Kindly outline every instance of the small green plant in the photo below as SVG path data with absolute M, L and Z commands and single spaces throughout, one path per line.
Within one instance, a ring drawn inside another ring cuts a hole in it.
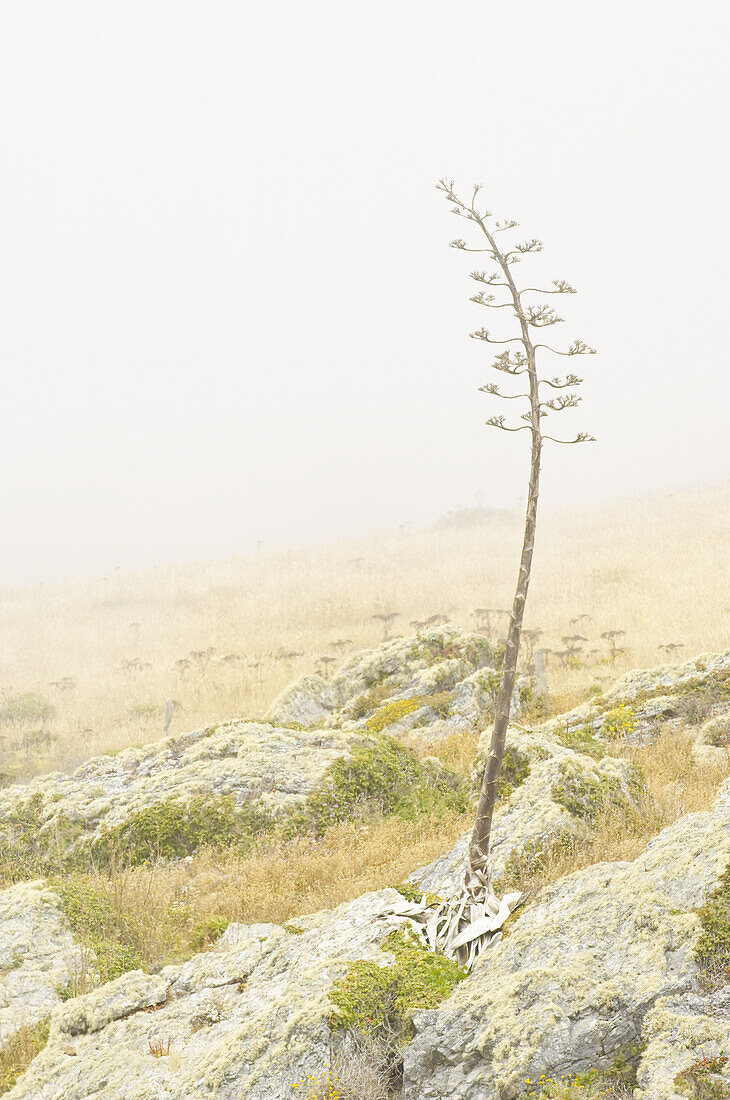
M 384 682 L 376 682 L 352 704 L 351 713 L 352 718 L 356 721 L 367 716 L 371 712 L 377 708 L 389 695 L 392 691 L 392 688 Z
M 500 894 L 518 889 L 523 890 L 541 878 L 553 860 L 563 855 L 569 855 L 574 852 L 576 845 L 576 837 L 568 832 L 548 839 L 537 839 L 527 842 L 519 854 L 512 854 L 507 861 L 502 874 L 494 886 Z
M 537 722 L 547 717 L 548 713 L 548 702 L 545 696 L 537 692 L 534 681 L 532 678 L 529 682 L 521 684 L 518 691 L 519 699 L 519 710 L 521 721 L 526 722 Z M 496 697 L 496 689 L 492 694 Z
M 725 748 L 730 747 L 730 716 L 726 716 L 717 718 L 709 722 L 705 730 L 705 743 L 717 748 Z
M 466 972 L 444 956 L 434 955 L 414 936 L 401 931 L 392 933 L 382 946 L 395 957 L 390 965 L 380 965 L 371 961 L 359 961 L 352 964 L 342 979 L 335 983 L 329 995 L 336 1010 L 330 1018 L 329 1025 L 332 1030 L 351 1028 L 366 1034 L 384 1037 L 398 1048 L 408 1043 L 413 1036 L 412 1015 L 416 1010 L 434 1008 L 449 996 L 456 984 L 466 977 Z
M 563 746 L 571 749 L 576 752 L 590 756 L 599 761 L 605 754 L 604 748 L 589 726 L 584 725 L 571 728 L 567 727 L 556 734 L 558 740 Z
M 476 679 L 477 686 L 488 695 L 494 701 L 498 692 L 500 679 L 500 673 L 496 670 L 485 670 L 480 673 Z
M 149 1041 L 148 1046 L 149 1052 L 153 1057 L 158 1058 L 169 1056 L 171 1052 L 172 1041 L 169 1038 L 167 1041 L 159 1040 Z
M 210 946 L 222 936 L 230 923 L 227 918 L 220 916 L 213 916 L 193 926 L 190 935 L 190 946 L 195 950 L 203 950 Z
M 413 884 L 407 881 L 402 881 L 395 886 L 395 888 L 406 900 L 414 902 L 420 902 L 424 892 Z
M 717 889 L 712 892 L 698 912 L 702 930 L 694 950 L 694 956 L 702 970 L 705 984 L 712 986 L 730 980 L 730 864 L 728 864 Z
M 498 783 L 498 801 L 506 801 L 514 790 L 523 783 L 530 773 L 530 764 L 527 757 L 517 752 L 513 746 L 507 746 L 504 752 L 501 772 Z
M 639 797 L 644 788 L 644 778 L 640 768 L 634 764 L 630 772 L 627 792 L 623 791 L 620 780 L 614 776 L 593 776 L 585 774 L 571 762 L 564 762 L 561 779 L 553 785 L 551 794 L 554 801 L 565 808 L 574 816 L 592 822 L 602 813 L 614 807 L 619 807 L 627 801 L 627 796 Z
M 728 1057 L 723 1055 L 707 1058 L 703 1052 L 700 1059 L 676 1075 L 674 1079 L 674 1083 L 678 1091 L 694 1100 L 724 1100 L 730 1096 L 730 1087 L 727 1082 L 717 1078 L 723 1071 L 728 1061 Z

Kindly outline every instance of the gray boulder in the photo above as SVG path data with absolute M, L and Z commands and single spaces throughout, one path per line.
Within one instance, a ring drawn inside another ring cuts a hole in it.
M 712 811 L 688 815 L 660 833 L 634 862 L 597 864 L 567 877 L 548 890 L 537 905 L 525 909 L 509 935 L 479 959 L 468 980 L 460 984 L 441 1008 L 415 1015 L 416 1039 L 406 1050 L 404 1100 L 479 1100 L 515 1097 L 527 1091 L 526 1081 L 537 1081 L 543 1073 L 551 1079 L 609 1066 L 622 1047 L 643 1037 L 644 1020 L 662 998 L 693 992 L 698 968 L 691 956 L 700 929 L 695 909 L 717 883 L 730 858 L 730 785 L 726 782 Z M 659 1100 L 652 1089 L 649 1062 L 644 1071 L 646 1100 Z
M 61 1002 L 61 992 L 84 965 L 84 954 L 71 935 L 59 910 L 57 896 L 40 882 L 19 884 L 0 891 L 0 1047 L 23 1025 L 35 1023 L 48 1016 L 53 1008 Z

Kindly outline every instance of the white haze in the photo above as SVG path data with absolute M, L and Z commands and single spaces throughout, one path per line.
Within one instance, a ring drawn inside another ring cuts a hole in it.
M 704 3 L 491 0 L 245 3 L 221 0 L 6 0 L 1 17 L 0 290 L 3 314 L 0 444 L 2 455 L 0 586 L 143 564 L 236 554 L 252 548 L 355 535 L 469 505 L 513 506 L 523 494 L 527 442 L 483 427 L 494 406 L 476 387 L 488 379 L 488 349 L 466 336 L 486 319 L 469 300 L 471 259 L 446 246 L 468 230 L 433 188 L 439 175 L 453 176 L 463 188 L 481 179 L 492 211 L 520 220 L 522 237 L 540 236 L 547 246 L 536 271 L 572 281 L 581 294 L 561 300 L 565 334 L 598 346 L 601 355 L 577 362 L 585 379 L 583 409 L 565 416 L 566 428 L 590 430 L 599 442 L 546 454 L 543 499 L 561 506 L 730 478 L 727 432 L 728 374 L 724 321 L 728 291 L 728 5 Z

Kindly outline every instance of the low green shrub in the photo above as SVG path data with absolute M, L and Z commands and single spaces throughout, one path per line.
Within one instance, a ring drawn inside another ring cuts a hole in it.
M 637 765 L 632 765 L 628 780 L 628 790 L 624 791 L 620 780 L 613 776 L 595 776 L 587 775 L 577 768 L 565 765 L 561 777 L 553 786 L 551 793 L 553 800 L 574 816 L 592 822 L 602 813 L 625 805 L 630 797 L 639 798 L 645 787 L 643 772 Z
M 223 934 L 229 926 L 229 920 L 221 916 L 212 916 L 194 925 L 190 933 L 189 941 L 191 947 L 195 950 L 201 951 L 215 943 Z
M 56 712 L 54 706 L 43 696 L 33 691 L 9 697 L 0 710 L 0 723 L 17 724 L 43 722 L 54 717 Z
M 469 805 L 464 781 L 453 772 L 425 761 L 421 762 L 414 753 L 391 738 L 383 736 L 354 746 L 350 757 L 336 760 L 326 772 L 317 790 L 310 795 L 303 806 L 282 829 L 286 836 L 307 833 L 321 836 L 328 826 L 360 816 L 374 814 L 412 820 L 422 814 L 436 814 L 448 811 L 465 812 Z
M 527 757 L 521 754 L 513 747 L 508 745 L 505 749 L 503 757 L 502 766 L 498 782 L 498 800 L 503 801 L 507 800 L 511 793 L 524 782 L 530 773 L 530 764 Z
M 724 1100 L 730 1096 L 730 1085 L 717 1077 L 723 1072 L 728 1062 L 728 1057 L 723 1055 L 707 1058 L 703 1051 L 702 1058 L 678 1073 L 674 1078 L 674 1083 L 677 1091 L 693 1100 Z
M 563 746 L 571 749 L 576 752 L 590 756 L 599 761 L 605 754 L 605 750 L 590 726 L 584 725 L 571 728 L 567 727 L 556 734 L 557 739 Z
M 250 803 L 238 807 L 233 796 L 199 797 L 188 802 L 170 799 L 139 810 L 119 825 L 104 829 L 98 837 L 77 848 L 73 859 L 77 867 L 89 864 L 102 868 L 116 865 L 135 866 L 156 860 L 184 857 L 205 846 L 245 851 L 256 837 L 272 829 L 273 823 L 269 815 Z
M 352 704 L 351 711 L 351 715 L 354 720 L 358 720 L 365 717 L 378 707 L 392 692 L 393 688 L 382 681 L 375 683 Z
M 367 1035 L 385 1038 L 399 1048 L 413 1038 L 412 1015 L 416 1010 L 434 1008 L 449 996 L 456 985 L 467 976 L 453 961 L 430 952 L 415 936 L 394 931 L 385 942 L 382 948 L 395 956 L 391 965 L 380 965 L 371 961 L 359 961 L 352 963 L 346 973 L 332 988 L 329 997 L 336 1009 L 328 1022 L 332 1031 L 351 1028 Z
M 100 982 L 109 981 L 128 971 L 144 967 L 142 955 L 136 942 L 132 924 L 113 904 L 108 891 L 91 882 L 79 873 L 57 880 L 52 883 L 69 926 L 79 942 L 93 953 Z

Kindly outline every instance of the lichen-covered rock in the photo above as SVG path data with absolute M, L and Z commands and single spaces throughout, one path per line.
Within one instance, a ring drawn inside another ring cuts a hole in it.
M 730 651 L 723 654 L 707 654 L 678 666 L 668 665 L 646 670 L 631 671 L 620 678 L 602 695 L 544 723 L 541 728 L 549 732 L 587 728 L 605 741 L 620 740 L 628 743 L 652 741 L 663 727 L 687 729 L 696 729 L 704 722 L 727 715 L 730 702 Z
M 642 1039 L 646 1045 L 637 1073 L 637 1100 L 685 1100 L 692 1095 L 692 1077 L 699 1083 L 710 1073 L 716 1087 L 715 1093 L 707 1091 L 705 1095 L 717 1098 L 730 1095 L 730 985 L 704 997 L 696 993 L 659 998 L 643 1020 Z M 675 1077 L 685 1074 L 686 1087 L 675 1083 Z M 704 1095 L 697 1088 L 696 1095 Z
M 22 1025 L 39 1021 L 49 1015 L 53 1007 L 61 1002 L 60 993 L 83 965 L 82 952 L 69 931 L 59 911 L 57 897 L 39 882 L 18 884 L 0 891 L 0 1047 Z
M 479 959 L 468 980 L 460 984 L 442 1008 L 415 1015 L 416 1038 L 405 1054 L 405 1100 L 480 1100 L 515 1097 L 525 1091 L 525 1080 L 537 1080 L 543 1073 L 553 1078 L 609 1065 L 619 1048 L 642 1037 L 643 1020 L 661 998 L 691 992 L 698 968 L 691 955 L 699 934 L 699 920 L 694 911 L 722 875 L 730 854 L 730 782 L 726 782 L 712 811 L 688 815 L 660 833 L 637 860 L 629 863 L 598 864 L 569 876 L 548 890 L 538 905 L 526 908 L 507 937 Z
M 318 675 L 307 674 L 301 677 L 281 692 L 274 701 L 265 716 L 267 721 L 274 725 L 281 726 L 293 725 L 308 728 L 321 725 L 330 717 L 336 706 L 336 697 L 332 687 L 328 682 Z
M 168 803 L 186 806 L 195 801 L 207 803 L 211 813 L 231 814 L 222 801 L 228 798 L 237 811 L 256 818 L 258 828 L 263 820 L 279 819 L 293 813 L 316 788 L 331 765 L 348 754 L 361 735 L 404 734 L 417 724 L 427 739 L 469 728 L 478 733 L 490 707 L 499 653 L 481 636 L 444 626 L 413 638 L 397 639 L 351 657 L 330 683 L 318 676 L 304 676 L 283 692 L 271 707 L 267 722 L 234 721 L 90 760 L 72 774 L 49 774 L 0 790 L 0 843 L 19 845 L 29 867 L 42 866 L 35 857 L 48 849 L 83 859 L 90 843 L 146 813 L 165 813 Z M 143 828 L 154 833 L 158 823 L 145 819 Z M 168 817 L 163 828 L 172 830 Z
M 230 926 L 214 950 L 152 976 L 133 972 L 60 1007 L 53 1014 L 48 1044 L 9 1095 L 8 1100 L 76 1100 L 93 1096 L 97 1100 L 156 1100 L 167 1095 L 179 1100 L 279 1100 L 296 1095 L 291 1086 L 310 1075 L 321 1076 L 330 1062 L 332 1035 L 327 1022 L 333 1010 L 328 993 L 353 960 L 390 961 L 377 947 L 392 930 L 403 925 L 403 899 L 395 890 L 382 890 L 328 912 L 300 919 L 298 931 L 289 932 L 276 925 Z
M 372 712 L 390 703 L 414 699 L 423 700 L 423 710 L 428 711 L 428 700 L 452 692 L 454 720 L 443 735 L 468 727 L 477 732 L 492 713 L 493 698 L 498 682 L 501 653 L 481 635 L 462 632 L 453 625 L 431 629 L 414 637 L 397 638 L 351 656 L 329 682 L 312 675 L 301 676 L 274 701 L 266 719 L 279 724 L 292 722 L 307 727 L 317 725 L 329 728 L 363 727 Z M 431 714 L 425 723 L 428 740 L 440 735 L 444 716 Z M 515 706 L 519 708 L 519 699 L 516 695 Z
M 297 730 L 250 722 L 229 722 L 215 728 L 168 739 L 142 748 L 131 748 L 114 755 L 92 759 L 70 775 L 55 773 L 0 790 L 0 838 L 12 843 L 25 844 L 42 851 L 47 844 L 54 852 L 63 847 L 71 854 L 102 833 L 131 820 L 141 812 L 168 804 L 171 800 L 186 804 L 202 797 L 211 805 L 228 796 L 235 805 L 279 817 L 295 810 L 317 786 L 329 766 L 348 753 L 354 737 L 336 730 L 322 731 Z
M 527 853 L 534 855 L 564 837 L 574 837 L 586 833 L 594 816 L 608 800 L 628 806 L 640 796 L 640 781 L 635 769 L 625 761 L 606 756 L 599 761 L 564 746 L 544 730 L 530 731 L 511 725 L 508 730 L 503 774 L 507 783 L 512 778 L 516 785 L 496 811 L 492 827 L 490 860 L 494 879 L 500 879 L 510 863 Z M 466 833 L 449 853 L 411 874 L 410 880 L 428 893 L 446 896 L 459 892 L 463 878 L 470 834 Z M 489 739 L 489 730 L 480 741 L 477 774 L 481 774 Z
M 631 701 L 642 697 L 662 695 L 666 689 L 676 692 L 687 692 L 697 688 L 708 687 L 715 683 L 727 683 L 730 676 L 730 651 L 722 654 L 703 654 L 680 665 L 665 665 L 646 670 L 634 670 L 621 677 L 603 696 L 603 701 L 610 706 Z

